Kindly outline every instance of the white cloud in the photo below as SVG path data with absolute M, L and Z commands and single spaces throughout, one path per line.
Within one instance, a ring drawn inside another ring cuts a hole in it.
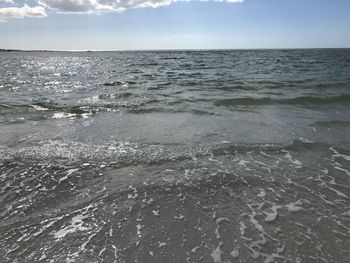
M 8 4 L 14 4 L 14 0 L 0 0 L 0 2 L 4 2 Z
M 103 12 L 114 11 L 119 12 L 124 11 L 131 8 L 154 7 L 164 6 L 169 5 L 174 2 L 185 1 L 192 1 L 190 0 L 38 0 L 39 4 L 51 9 L 61 12 L 69 13 L 78 12 L 82 13 L 86 12 L 90 13 L 95 12 Z M 243 2 L 243 0 L 213 0 L 212 1 L 234 3 Z M 195 1 L 204 1 L 202 0 L 192 0 Z M 211 1 L 211 0 L 203 0 L 206 1 Z
M 130 8 L 151 7 L 157 7 L 171 4 L 172 0 L 39 0 L 39 3 L 44 6 L 61 12 L 65 12 L 69 13 L 74 12 L 109 12 L 113 11 L 118 12 L 126 11 L 125 10 Z
M 47 15 L 45 11 L 44 7 L 41 6 L 31 7 L 25 4 L 23 7 L 10 7 L 0 8 L 0 22 L 9 21 L 7 20 L 14 19 L 22 19 L 28 17 L 46 17 Z
M 31 7 L 26 4 L 22 7 L 6 7 L 0 8 L 0 23 L 12 19 L 22 19 L 28 17 L 47 17 L 46 8 L 54 12 L 67 13 L 88 13 L 111 12 L 122 12 L 128 9 L 134 8 L 151 7 L 155 8 L 156 7 L 170 5 L 171 3 L 183 1 L 209 1 L 233 3 L 239 3 L 245 0 L 36 0 L 37 6 Z M 7 4 L 15 4 L 15 0 L 0 0 L 0 3 L 3 2 Z

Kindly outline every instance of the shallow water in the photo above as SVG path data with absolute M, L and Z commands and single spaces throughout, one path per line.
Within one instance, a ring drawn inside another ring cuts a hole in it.
M 77 53 L 49 52 L 0 52 L 0 262 L 293 262 L 350 262 L 350 49 L 337 50 L 192 51 Z

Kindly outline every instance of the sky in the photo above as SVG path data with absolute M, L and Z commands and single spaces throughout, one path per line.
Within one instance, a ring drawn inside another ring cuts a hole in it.
M 74 50 L 134 50 L 163 49 L 241 49 L 264 48 L 350 48 L 350 0 L 0 0 L 0 48 L 17 49 Z

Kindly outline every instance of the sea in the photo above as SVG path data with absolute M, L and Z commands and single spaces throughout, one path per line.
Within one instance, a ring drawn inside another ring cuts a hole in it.
M 287 50 L 207 50 L 88 52 L 0 52 L 0 262 L 22 263 L 31 262 L 125 262 L 166 263 L 201 262 L 226 263 L 243 262 L 350 263 L 350 49 L 291 49 Z

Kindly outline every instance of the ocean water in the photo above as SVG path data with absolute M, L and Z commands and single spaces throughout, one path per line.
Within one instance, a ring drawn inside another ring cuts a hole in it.
M 350 261 L 350 50 L 346 49 L 319 50 L 172 51 L 150 52 L 0 52 L 0 262 L 215 262 L 345 262 Z

